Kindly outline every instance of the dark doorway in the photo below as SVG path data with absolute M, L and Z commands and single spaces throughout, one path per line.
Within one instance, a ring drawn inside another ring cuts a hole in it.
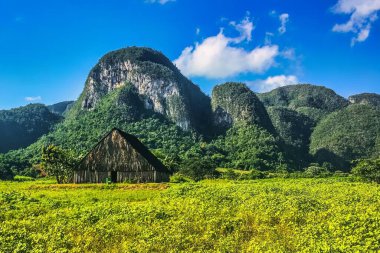
M 117 172 L 116 171 L 112 171 L 111 174 L 111 181 L 112 183 L 116 183 L 117 181 Z

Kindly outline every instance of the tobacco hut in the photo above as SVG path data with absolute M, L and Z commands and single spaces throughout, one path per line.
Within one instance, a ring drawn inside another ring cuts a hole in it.
M 114 128 L 113 130 L 100 140 L 96 146 L 82 159 L 74 173 L 74 183 L 98 183 L 105 182 L 108 177 L 113 182 L 161 182 L 169 180 L 170 171 L 134 136 L 126 133 L 118 129 Z

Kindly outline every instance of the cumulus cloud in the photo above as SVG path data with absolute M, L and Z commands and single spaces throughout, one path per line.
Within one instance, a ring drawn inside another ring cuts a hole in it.
M 280 34 L 284 34 L 286 32 L 287 28 L 286 26 L 289 20 L 289 15 L 288 13 L 284 13 L 279 16 L 280 23 L 281 21 L 281 25 L 278 29 L 278 30 Z
M 249 41 L 253 38 L 251 36 L 254 26 L 248 17 L 243 19 L 240 23 L 230 22 L 230 24 L 241 34 L 237 37 L 227 37 L 224 33 L 223 29 L 215 36 L 208 37 L 201 42 L 196 44 L 195 47 L 191 46 L 185 48 L 180 55 L 174 62 L 184 75 L 189 76 L 200 76 L 210 78 L 224 78 L 238 75 L 238 74 L 250 72 L 255 73 L 262 73 L 274 65 L 276 56 L 279 55 L 279 49 L 277 45 L 268 45 L 255 48 L 251 50 L 246 50 L 238 44 L 244 41 Z
M 260 80 L 248 82 L 246 83 L 256 91 L 261 92 L 267 92 L 272 90 L 276 88 L 288 85 L 293 85 L 299 83 L 299 82 L 298 78 L 294 75 L 279 75 L 275 76 L 271 76 L 264 80 Z
M 380 10 L 380 0 L 339 0 L 338 2 L 332 9 L 333 13 L 350 15 L 350 19 L 346 23 L 340 24 L 335 24 L 332 30 L 335 32 L 347 33 L 350 32 L 354 34 L 354 36 L 351 40 L 351 45 L 354 46 L 358 42 L 362 42 L 366 40 L 369 36 L 372 24 L 376 21 L 378 17 L 377 14 Z
M 147 0 L 144 2 L 149 3 L 158 3 L 162 5 L 163 5 L 167 3 L 177 1 L 175 0 Z
M 25 97 L 25 101 L 30 102 L 34 102 L 43 100 L 42 99 L 42 97 L 41 96 L 37 96 L 35 97 Z

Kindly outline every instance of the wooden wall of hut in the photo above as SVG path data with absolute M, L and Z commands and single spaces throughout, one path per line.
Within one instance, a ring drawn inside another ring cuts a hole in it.
M 131 182 L 135 183 L 156 182 L 164 182 L 169 181 L 169 174 L 157 171 L 141 171 L 135 172 L 137 171 L 117 172 L 116 170 L 116 182 L 120 183 Z M 74 171 L 74 183 L 102 183 L 106 182 L 106 179 L 112 176 L 110 171 L 95 171 L 84 170 L 80 171 Z

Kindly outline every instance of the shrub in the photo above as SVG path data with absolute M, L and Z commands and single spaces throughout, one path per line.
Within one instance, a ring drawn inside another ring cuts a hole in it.
M 268 173 L 263 172 L 258 170 L 253 169 L 250 171 L 249 178 L 252 179 L 262 179 L 266 177 L 267 177 Z
M 13 180 L 19 182 L 33 181 L 36 179 L 28 176 L 26 176 L 16 175 Z
M 333 176 L 338 177 L 348 177 L 349 175 L 349 173 L 346 173 L 342 171 L 337 170 L 339 171 L 335 171 L 333 175 Z
M 0 180 L 9 180 L 13 179 L 13 175 L 14 177 L 12 170 L 8 168 L 5 168 L 1 167 L 1 160 L 0 162 Z M 1 159 L 1 156 L 0 158 Z
M 170 177 L 170 182 L 173 183 L 179 183 L 192 182 L 194 181 L 190 178 L 179 173 L 176 173 L 171 176 Z
M 226 170 L 222 175 L 223 178 L 231 180 L 237 180 L 239 177 L 238 173 L 237 173 L 232 169 L 230 168 Z
M 304 172 L 307 177 L 324 177 L 329 176 L 330 173 L 329 172 L 325 167 L 321 167 L 316 165 L 312 165 L 305 169 L 305 172 Z
M 372 181 L 378 183 L 380 183 L 380 158 L 378 159 L 368 159 L 356 161 L 353 163 L 356 163 L 355 167 L 352 169 L 352 173 L 357 176 L 368 181 Z

